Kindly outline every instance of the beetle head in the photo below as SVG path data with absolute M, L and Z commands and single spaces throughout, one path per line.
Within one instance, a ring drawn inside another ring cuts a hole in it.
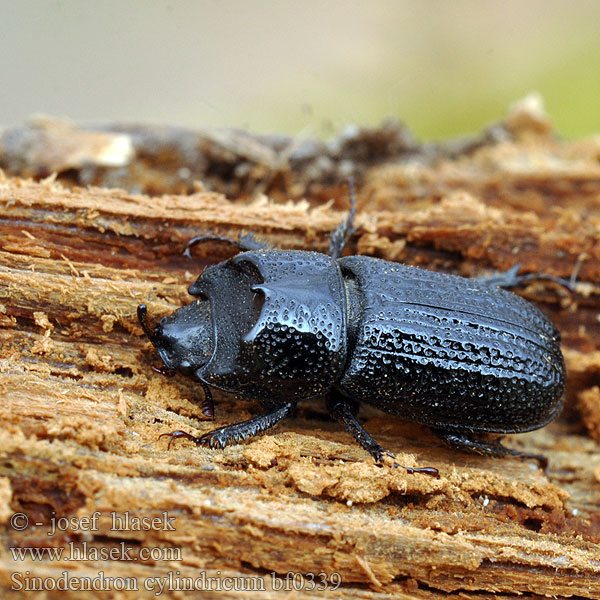
M 212 345 L 213 333 L 210 306 L 210 302 L 197 300 L 179 309 L 172 314 L 164 318 L 157 324 L 148 316 L 145 304 L 139 305 L 137 311 L 139 321 L 146 334 L 153 344 L 167 368 L 179 370 L 185 374 L 191 374 L 208 362 L 212 354 Z

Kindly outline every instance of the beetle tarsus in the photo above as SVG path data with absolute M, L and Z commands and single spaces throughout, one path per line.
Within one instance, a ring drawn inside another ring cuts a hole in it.
M 193 435 L 181 430 L 177 430 L 159 435 L 159 439 L 163 437 L 170 437 L 167 449 L 169 450 L 174 439 L 181 438 L 189 439 L 191 441 L 198 443 L 197 440 L 200 439 Z
M 350 404 L 344 400 L 336 399 L 330 402 L 329 410 L 331 415 L 342 424 L 347 431 L 352 434 L 356 440 L 374 459 L 377 464 L 382 465 L 386 455 L 394 460 L 393 467 L 403 467 L 409 474 L 418 473 L 423 473 L 439 477 L 439 471 L 432 467 L 417 468 L 401 465 L 395 461 L 395 455 L 385 449 L 374 440 L 368 432 L 363 428 L 354 415 Z
M 507 456 L 512 456 L 531 459 L 538 461 L 541 468 L 547 473 L 548 465 L 548 459 L 543 455 L 524 452 L 510 448 L 505 447 L 499 440 L 487 441 L 476 437 L 473 433 L 467 432 L 457 432 L 440 429 L 433 429 L 433 432 L 452 448 L 474 452 L 479 454 L 501 458 Z

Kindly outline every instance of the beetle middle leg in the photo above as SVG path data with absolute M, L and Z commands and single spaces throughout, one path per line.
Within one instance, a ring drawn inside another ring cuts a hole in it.
M 351 207 L 347 217 L 330 235 L 329 248 L 329 255 L 334 259 L 340 258 L 343 250 L 349 238 L 356 230 L 353 225 L 356 212 L 356 200 L 353 180 L 351 177 L 348 181 L 350 192 Z
M 328 407 L 331 415 L 337 420 L 342 423 L 344 427 L 356 440 L 375 460 L 379 464 L 383 463 L 384 456 L 387 456 L 395 460 L 395 455 L 384 448 L 374 440 L 368 432 L 364 429 L 355 416 L 350 403 L 341 397 L 335 395 L 328 398 Z M 437 469 L 430 467 L 416 468 L 404 466 L 394 462 L 395 467 L 401 466 L 409 473 L 425 473 L 439 477 L 439 473 Z
M 257 416 L 245 421 L 216 429 L 200 436 L 195 436 L 189 433 L 179 430 L 160 435 L 159 437 L 169 437 L 169 447 L 174 439 L 179 438 L 184 438 L 193 442 L 198 445 L 206 446 L 210 448 L 223 448 L 232 443 L 238 443 L 250 437 L 253 437 L 277 424 L 279 422 L 292 414 L 295 408 L 295 401 L 284 405 L 268 413 Z
M 504 457 L 508 455 L 523 458 L 527 458 L 537 460 L 544 471 L 547 471 L 548 461 L 546 457 L 538 454 L 528 453 L 505 447 L 499 440 L 490 441 L 486 441 L 477 437 L 471 432 L 448 431 L 448 430 L 434 428 L 432 431 L 449 446 L 456 449 L 469 451 L 484 455 L 499 457 Z

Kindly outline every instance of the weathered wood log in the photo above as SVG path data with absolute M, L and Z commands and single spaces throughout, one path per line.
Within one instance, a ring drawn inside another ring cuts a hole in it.
M 214 422 L 201 417 L 198 385 L 180 376 L 168 380 L 151 370 L 160 362 L 134 317 L 137 304 L 144 301 L 155 316 L 165 315 L 188 301 L 186 290 L 204 264 L 224 259 L 223 248 L 215 246 L 193 263 L 180 255 L 186 240 L 204 230 L 233 237 L 245 229 L 280 246 L 326 250 L 327 236 L 344 214 L 329 207 L 311 209 L 308 203 L 278 204 L 262 199 L 239 205 L 214 192 L 152 198 L 111 189 L 68 189 L 50 180 L 39 183 L 5 177 L 0 180 L 0 384 L 2 393 L 0 443 L 2 547 L 0 583 L 6 590 L 23 591 L 27 576 L 56 582 L 62 577 L 130 577 L 148 597 L 164 581 L 171 596 L 178 577 L 198 578 L 195 585 L 216 588 L 227 580 L 239 585 L 224 597 L 241 598 L 258 586 L 252 597 L 280 598 L 304 580 L 303 598 L 438 598 L 442 592 L 467 598 L 499 595 L 600 597 L 600 448 L 582 425 L 580 406 L 591 431 L 598 436 L 600 367 L 600 241 L 598 145 L 558 143 L 541 134 L 540 139 L 496 144 L 422 170 L 413 165 L 386 166 L 368 172 L 360 195 L 359 229 L 351 243 L 359 252 L 466 275 L 521 264 L 525 272 L 546 272 L 569 278 L 576 269 L 578 291 L 572 295 L 549 281 L 534 282 L 519 291 L 551 315 L 561 329 L 569 375 L 568 406 L 562 418 L 543 430 L 508 438 L 506 444 L 550 458 L 548 475 L 526 461 L 480 457 L 448 450 L 427 429 L 367 408 L 360 411 L 368 429 L 406 465 L 437 466 L 440 479 L 376 465 L 326 414 L 319 402 L 309 403 L 272 433 L 220 451 L 201 449 L 181 440 L 171 446 L 157 435 L 179 428 L 196 434 L 258 414 L 260 406 L 218 393 Z M 64 548 L 66 560 L 19 558 L 14 548 Z M 126 517 L 158 518 L 154 528 L 139 531 L 130 523 L 112 521 Z M 124 550 L 139 561 L 102 560 L 92 552 Z M 310 590 L 308 575 L 325 573 L 331 580 L 326 591 Z M 72 519 L 72 529 L 52 531 L 53 519 Z M 530 165 L 525 175 L 512 170 L 516 156 Z M 49 597 L 96 597 L 71 591 L 49 593 Z M 155 556 L 143 558 L 144 548 L 155 549 Z M 565 201 L 577 189 L 577 202 Z M 536 197 L 531 207 L 523 197 Z

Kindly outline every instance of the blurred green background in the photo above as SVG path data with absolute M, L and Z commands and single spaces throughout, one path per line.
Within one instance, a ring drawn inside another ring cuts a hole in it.
M 166 1 L 0 0 L 0 126 L 16 125 L 35 112 L 86 122 L 143 121 L 179 124 L 191 127 L 238 126 L 254 131 L 275 131 L 330 136 L 347 123 L 375 125 L 388 115 L 403 120 L 420 139 L 441 138 L 474 131 L 505 114 L 508 105 L 532 91 L 540 92 L 557 129 L 564 137 L 578 137 L 600 132 L 600 2 L 596 0 L 563 1 L 559 0 L 455 0 L 446 2 L 431 0 L 229 0 Z

